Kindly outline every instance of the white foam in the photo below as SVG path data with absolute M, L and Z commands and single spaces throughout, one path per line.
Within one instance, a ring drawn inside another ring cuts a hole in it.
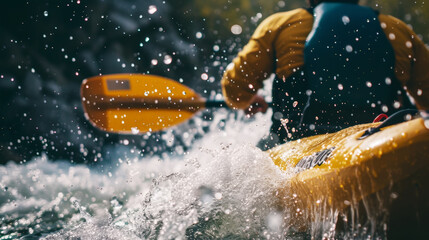
M 275 194 L 284 177 L 265 152 L 255 147 L 256 143 L 268 130 L 270 124 L 269 115 L 258 114 L 254 120 L 246 120 L 243 113 L 232 113 L 222 109 L 215 117 L 210 133 L 194 143 L 192 149 L 179 156 L 125 159 L 118 167 L 91 168 L 84 165 L 74 165 L 64 162 L 51 162 L 43 156 L 23 165 L 12 163 L 0 167 L 0 216 L 6 216 L 6 220 L 21 222 L 19 227 L 10 225 L 6 233 L 12 236 L 21 230 L 29 229 L 35 233 L 50 233 L 44 238 L 55 239 L 75 237 L 83 239 L 178 238 L 183 238 L 187 235 L 212 234 L 219 238 L 230 236 L 244 237 L 277 234 L 272 228 L 278 229 L 279 221 L 274 219 L 278 210 Z

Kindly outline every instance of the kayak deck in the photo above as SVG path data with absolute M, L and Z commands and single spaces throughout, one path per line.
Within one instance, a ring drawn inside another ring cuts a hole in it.
M 315 136 L 287 143 L 277 147 L 269 151 L 270 157 L 279 168 L 285 171 L 293 171 L 289 186 L 284 189 L 282 195 L 284 203 L 296 209 L 296 214 L 313 221 L 316 217 L 311 214 L 316 208 L 321 207 L 341 210 L 351 205 L 355 205 L 374 194 L 386 189 L 391 190 L 395 188 L 407 189 L 415 187 L 417 180 L 420 187 L 429 183 L 429 132 L 422 118 L 412 120 L 384 128 L 380 131 L 364 139 L 359 139 L 366 129 L 379 125 L 379 123 L 358 125 L 343 130 L 336 133 Z M 429 198 L 426 191 L 421 191 L 420 199 L 425 199 L 425 209 L 429 209 Z M 406 202 L 407 196 L 399 195 L 402 201 Z

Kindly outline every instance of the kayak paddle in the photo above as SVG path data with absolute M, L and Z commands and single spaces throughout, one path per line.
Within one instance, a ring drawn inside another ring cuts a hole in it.
M 86 118 L 96 127 L 107 132 L 111 132 L 129 134 L 134 134 L 158 131 L 176 125 L 185 121 L 192 117 L 195 113 L 205 108 L 212 107 L 227 107 L 224 101 L 207 101 L 188 87 L 173 80 L 163 77 L 153 75 L 131 74 L 113 74 L 92 77 L 84 80 L 81 86 L 81 96 Z

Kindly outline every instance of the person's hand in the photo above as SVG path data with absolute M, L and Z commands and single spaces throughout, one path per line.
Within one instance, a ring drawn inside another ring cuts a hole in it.
M 252 98 L 251 103 L 245 110 L 245 113 L 250 116 L 255 114 L 259 112 L 266 113 L 267 109 L 268 109 L 268 105 L 264 98 L 262 96 L 256 95 Z

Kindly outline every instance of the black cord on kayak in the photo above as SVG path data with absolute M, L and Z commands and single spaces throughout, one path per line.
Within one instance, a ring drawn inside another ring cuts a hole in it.
M 385 120 L 383 123 L 376 127 L 367 129 L 363 135 L 358 139 L 361 140 L 375 133 L 380 131 L 382 128 L 400 123 L 404 121 L 405 121 L 405 116 L 410 115 L 414 115 L 420 112 L 416 109 L 405 109 L 395 113 Z

